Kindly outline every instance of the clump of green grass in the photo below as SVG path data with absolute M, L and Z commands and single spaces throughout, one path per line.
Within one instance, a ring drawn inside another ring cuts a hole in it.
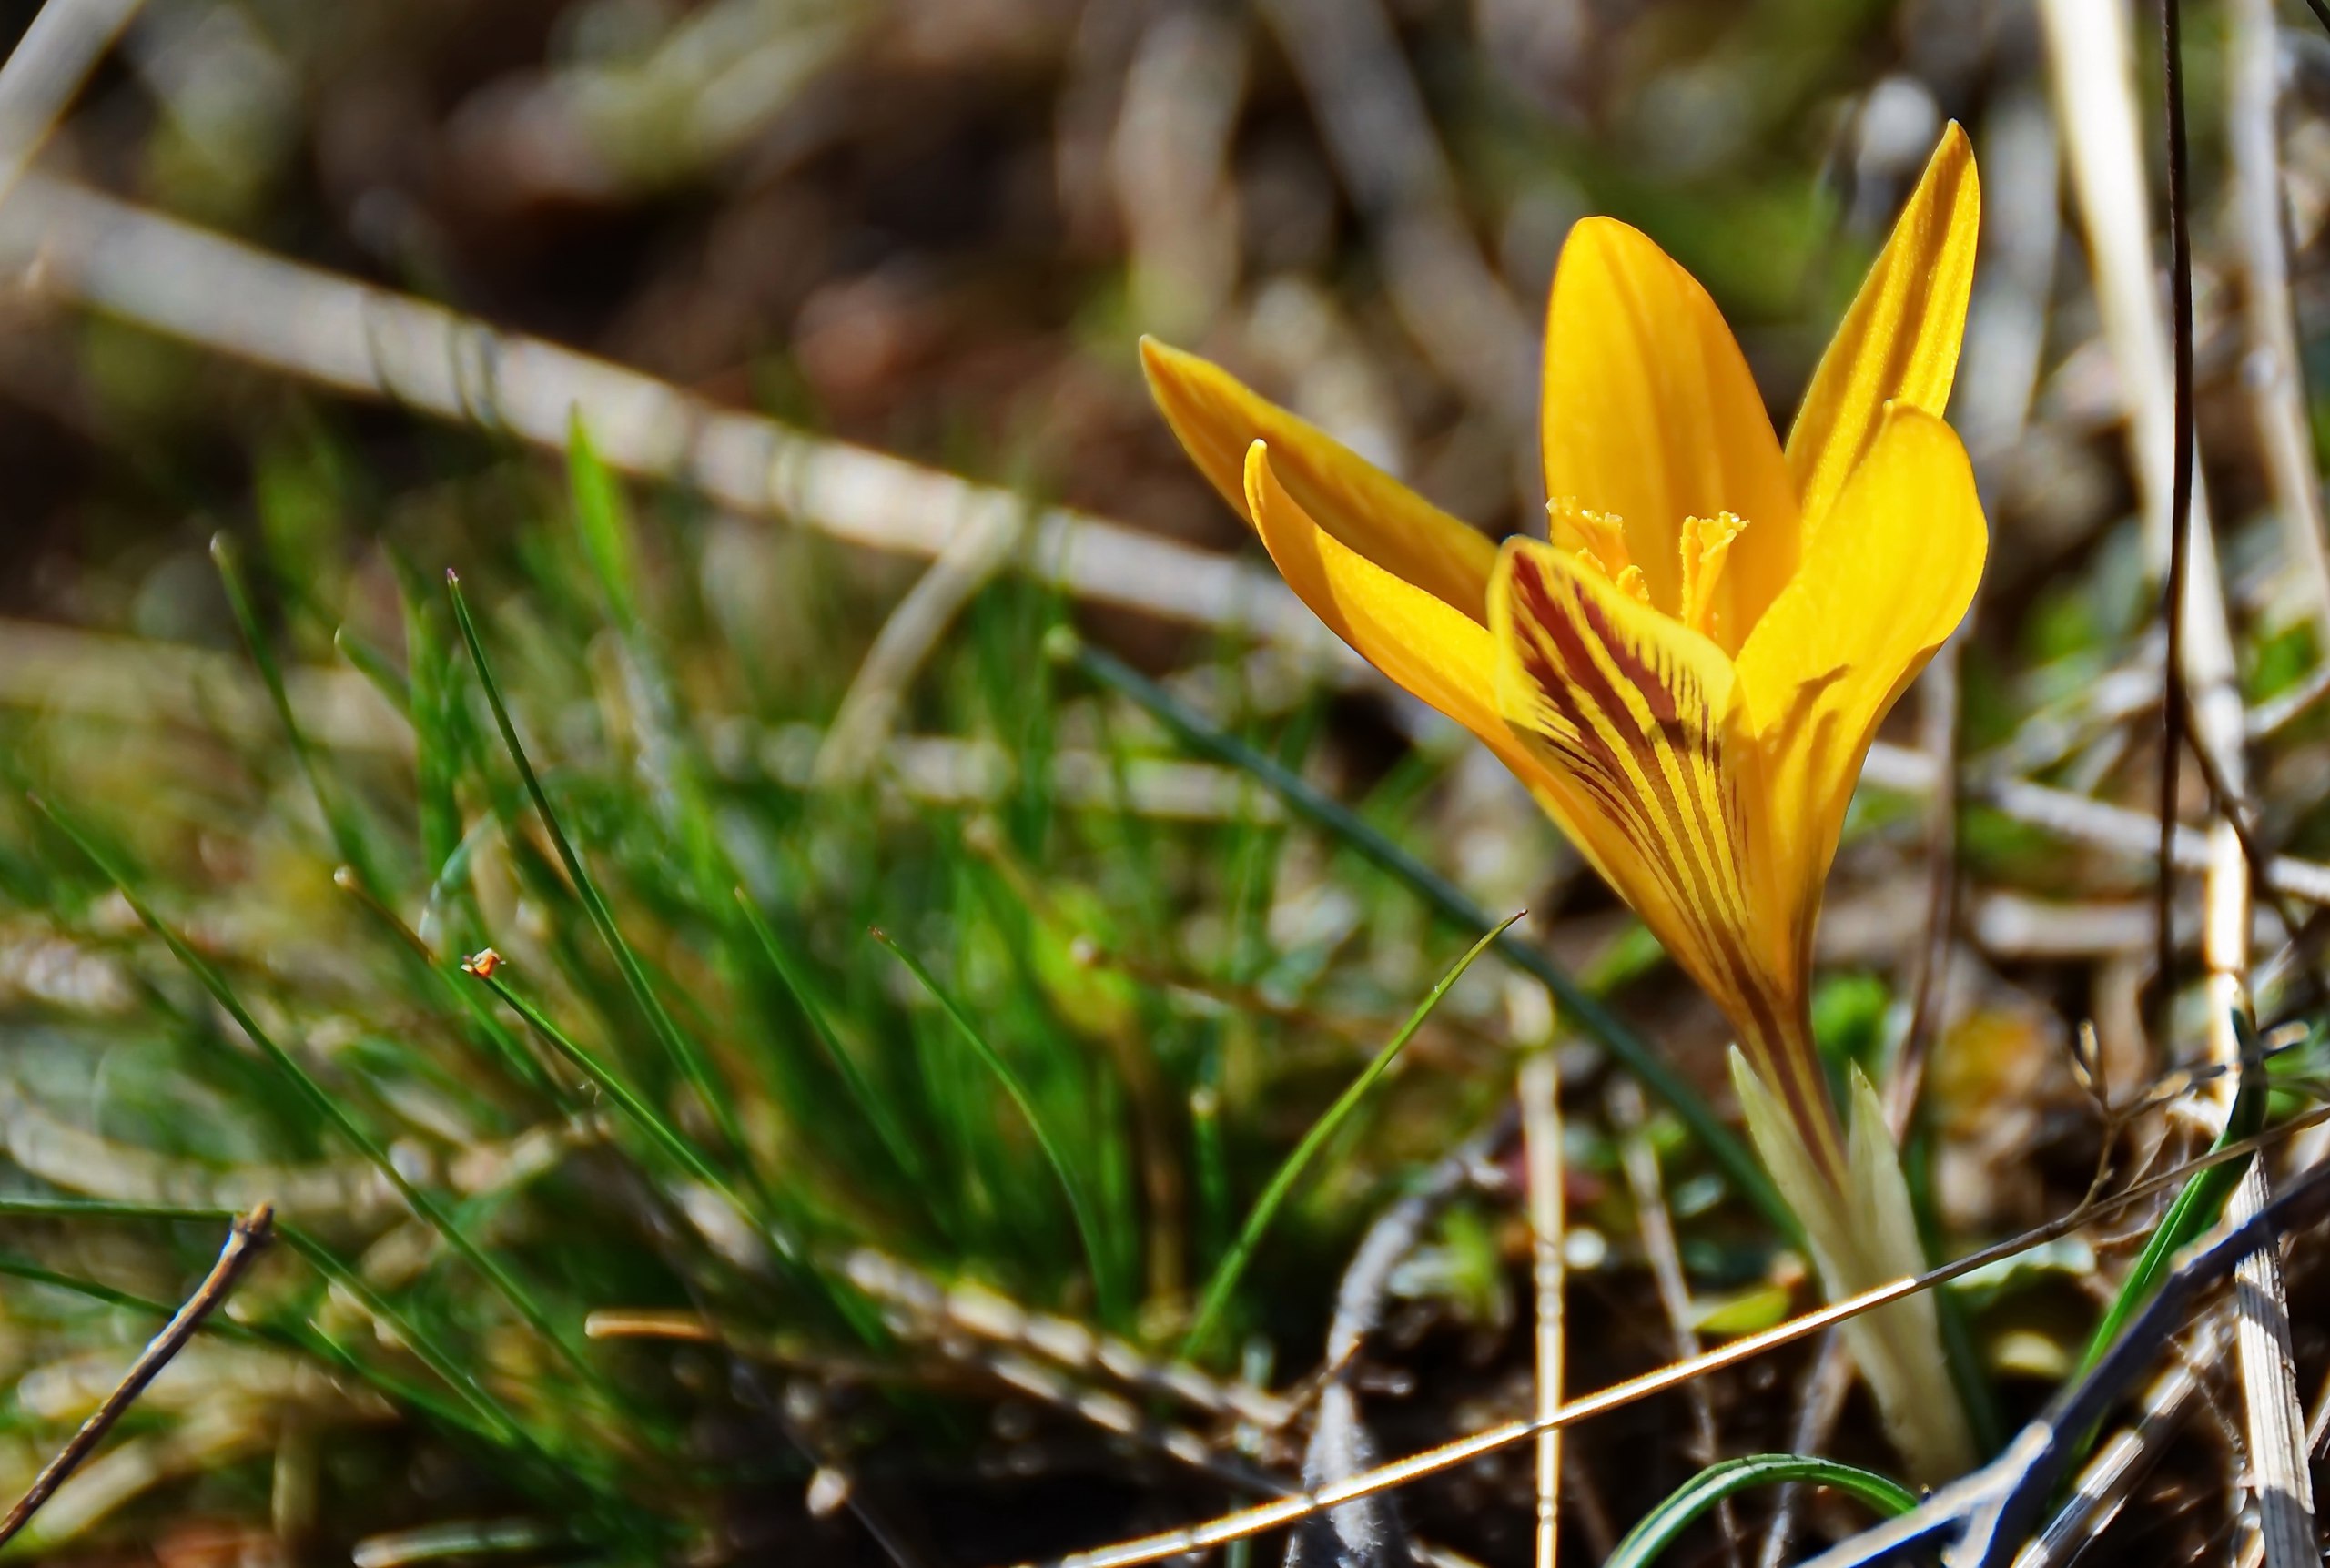
M 443 488 L 372 540 L 330 530 L 347 461 L 286 466 L 263 493 L 298 521 L 218 548 L 223 614 L 275 719 L 270 733 L 231 739 L 194 713 L 131 726 L 63 713 L 6 722 L 13 804 L 0 808 L 0 913 L 12 940 L 69 956 L 84 980 L 0 997 L 14 1040 L 0 1109 L 10 1148 L 11 1374 L 144 1335 L 214 1249 L 225 1214 L 272 1196 L 293 1240 L 239 1295 L 222 1348 L 327 1371 L 300 1403 L 204 1362 L 214 1446 L 196 1413 L 157 1401 L 122 1430 L 181 1456 L 153 1478 L 155 1517 L 187 1501 L 339 1541 L 425 1525 L 454 1541 L 633 1558 L 705 1545 L 739 1495 L 799 1495 L 815 1468 L 884 1453 L 960 1452 L 962 1398 L 839 1271 L 851 1249 L 873 1246 L 939 1280 L 969 1280 L 1171 1354 L 1213 1278 L 1202 1340 L 1224 1370 L 1245 1343 L 1315 1332 L 1326 1292 L 1287 1289 L 1345 1247 L 1403 1155 L 1437 1152 L 1494 1101 L 1493 986 L 1460 996 L 1438 1060 L 1352 1098 L 1271 1203 L 1266 1248 L 1240 1234 L 1283 1158 L 1464 944 L 1340 840 L 1264 805 L 1206 822 L 1141 815 L 1128 782 L 1145 758 L 1178 749 L 1140 711 L 1047 655 L 1065 605 L 1013 580 L 987 590 L 911 694 L 911 729 L 987 742 L 1008 766 L 970 803 L 918 805 L 885 774 L 846 789 L 805 788 L 797 759 L 839 697 L 879 594 L 844 563 L 668 510 L 645 531 L 582 438 L 562 488 L 502 466 Z M 375 744 L 326 744 L 310 732 L 319 668 L 366 683 L 381 706 Z M 715 1326 L 724 1350 L 588 1339 L 590 1313 L 644 1309 Z M 888 1369 L 838 1427 L 787 1413 L 786 1378 L 850 1384 Z M 1254 723 L 1247 740 L 1298 769 L 1319 726 L 1300 714 Z M 1342 905 L 1308 931 L 1272 930 L 1272 911 L 1332 885 Z M 43 1541 L 139 1527 L 65 1505 Z M 1056 787 L 1071 752 L 1115 782 L 1097 797 Z M 29 1456 L 65 1418 L 19 1407 L 12 1424 Z M 1412 781 L 1397 780 L 1372 831 L 1397 836 Z M 745 1445 L 706 1443 L 707 1422 L 760 1433 Z M 1364 1022 L 1322 1037 L 1314 1015 Z

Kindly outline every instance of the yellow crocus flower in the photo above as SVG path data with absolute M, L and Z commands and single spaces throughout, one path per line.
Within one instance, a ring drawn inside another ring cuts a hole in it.
M 1493 542 L 1210 363 L 1148 340 L 1142 349 L 1152 390 L 1177 436 L 1214 486 L 1252 524 L 1288 584 L 1328 626 L 1395 683 L 1465 726 L 1494 750 L 1732 1022 L 1745 1054 L 1734 1071 L 1759 1153 L 1801 1218 L 1830 1292 L 1840 1295 L 1922 1265 L 1893 1148 L 1865 1086 L 1857 1086 L 1849 1138 L 1833 1108 L 1808 1024 L 1814 925 L 1849 798 L 1879 723 L 1968 610 L 1986 556 L 1987 530 L 1964 448 L 1941 416 L 1954 376 L 1977 244 L 1979 188 L 1966 137 L 1951 125 L 1822 360 L 1783 449 L 1737 345 L 1705 289 L 1644 235 L 1617 221 L 1591 217 L 1573 228 L 1555 271 L 1545 337 L 1542 432 L 1550 539 Z M 1929 1480 L 1961 1469 L 1971 1454 L 1960 1406 L 1942 1377 L 1930 1303 L 1917 1299 L 1865 1320 L 1853 1346 L 1908 1459 Z

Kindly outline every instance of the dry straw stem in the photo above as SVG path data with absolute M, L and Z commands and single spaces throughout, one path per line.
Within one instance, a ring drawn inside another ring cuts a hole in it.
M 1565 1180 L 1557 1062 L 1550 1047 L 1529 1052 L 1520 1067 L 1517 1085 L 1532 1238 L 1535 1337 L 1535 1411 L 1541 1428 L 1535 1443 L 1535 1568 L 1555 1568 L 1557 1553 L 1562 1431 L 1554 1422 L 1561 1409 L 1565 1351 Z
M 139 9 L 144 0 L 47 0 L 0 68 L 0 200 L 5 200 L 107 48 Z
M 1538 417 L 1534 327 L 1484 258 L 1456 198 L 1454 181 L 1382 0 L 1264 0 L 1263 7 L 1303 87 L 1340 177 L 1369 225 L 1396 314 L 1428 361 L 1510 431 L 1533 432 Z
M 809 437 L 769 420 L 714 406 L 640 373 L 529 337 L 502 333 L 434 306 L 286 260 L 66 181 L 31 173 L 0 213 L 0 261 L 26 268 L 53 293 L 153 330 L 356 395 L 379 398 L 549 449 L 564 450 L 573 419 L 599 435 L 607 464 L 631 475 L 683 483 L 741 514 L 785 517 L 852 543 L 931 558 L 960 532 L 1015 522 L 1029 510 L 1024 499 L 843 442 Z M 1047 508 L 1028 518 L 1026 555 L 1032 572 L 1085 598 L 1198 625 L 1257 633 L 1341 659 L 1349 657 L 1276 581 L 1241 562 L 1064 508 Z
M 172 1318 L 141 1351 L 121 1381 L 46 1467 L 0 1522 L 0 1546 L 14 1539 L 89 1455 L 149 1383 L 165 1369 L 227 1297 L 273 1239 L 273 1209 L 263 1202 L 232 1222 L 228 1237 L 209 1272 Z
M 890 614 L 866 655 L 816 754 L 811 777 L 819 788 L 846 787 L 867 776 L 879 762 L 897 713 L 916 676 L 966 606 L 1006 563 L 1022 531 L 1020 512 L 988 508 L 955 533 Z
M 2171 1360 L 2141 1396 L 2138 1421 L 2106 1442 L 2081 1471 L 2070 1499 L 2050 1520 L 2044 1530 L 2019 1551 L 2012 1568 L 2053 1568 L 2072 1562 L 2111 1524 L 2203 1391 L 2203 1368 L 2221 1354 L 2226 1335 L 2226 1313 L 2222 1304 L 2210 1308 L 2188 1343 L 2175 1347 Z
M 2171 378 L 2170 329 L 2158 309 L 2131 40 L 2124 10 L 2115 0 L 2041 0 L 2075 197 L 2085 227 L 2096 295 L 2128 406 L 2131 455 L 2143 501 L 2146 541 L 2155 572 L 2172 582 L 2179 481 L 2192 486 L 2183 595 L 2169 611 L 2183 622 L 2181 677 L 2191 695 L 2192 739 L 2236 803 L 2245 791 L 2244 728 L 2233 643 L 2207 509 L 2189 464 L 2189 386 Z M 2311 1490 L 2278 1249 L 2268 1246 L 2250 1253 L 2236 1270 L 2236 1359 L 2242 1373 L 2246 1441 L 2268 1568 L 2314 1563 Z M 2247 860 L 2234 824 L 2220 814 L 2210 828 L 2203 933 L 2211 1061 L 2233 1069 L 2242 1056 L 2235 1019 L 2246 1013 L 2252 892 Z M 2227 1225 L 2247 1222 L 2271 1198 L 2263 1160 L 2250 1165 L 2226 1209 Z M 2228 1069 L 2215 1082 L 2217 1122 L 2228 1113 L 2237 1074 Z M 2172 147 L 2172 175 L 2181 175 L 2182 147 Z M 2173 25 L 2180 0 L 2166 0 L 2164 15 Z M 2189 286 L 2179 289 L 2180 308 L 2189 309 Z
M 1130 1568 L 1259 1535 L 1379 1495 L 1530 1439 L 1548 1426 L 1565 1429 L 1811 1336 L 1860 1315 L 2053 1240 L 2180 1186 L 2197 1171 L 2258 1153 L 2306 1128 L 2330 1121 L 2328 1106 L 2133 1185 L 2112 1198 L 2081 1205 L 2044 1226 L 1913 1277 L 1901 1277 L 1701 1354 L 1621 1381 L 1564 1405 L 1551 1417 L 1510 1421 L 1458 1440 L 1304 1492 L 1206 1522 L 1060 1559 L 1057 1568 Z
M 2275 509 L 2316 630 L 2316 644 L 2330 649 L 2330 549 L 2325 548 L 2324 511 L 2298 350 L 2285 234 L 2277 123 L 2281 97 L 2279 29 L 2273 0 L 2229 0 L 2225 13 L 2230 32 L 2227 140 L 2235 187 L 2234 238 L 2239 246 L 2249 339 L 2241 378 L 2249 390 Z
M 988 537 L 1024 519 L 1022 559 L 1030 572 L 1089 599 L 1213 629 L 1250 631 L 1292 652 L 1302 666 L 1347 681 L 1373 678 L 1273 578 L 1240 561 L 1064 508 L 1029 511 L 1021 498 L 845 443 L 809 437 L 757 416 L 721 410 L 644 375 L 268 254 L 62 180 L 34 175 L 0 212 L 0 257 L 32 266 L 51 293 L 167 335 L 357 395 L 380 398 L 563 451 L 576 410 L 587 428 L 604 432 L 604 460 L 623 472 L 688 484 L 736 511 L 783 518 L 871 548 L 935 558 L 962 533 Z M 269 733 L 275 721 L 234 661 L 21 625 L 0 625 L 0 701 L 144 718 L 212 707 L 240 733 Z M 2012 779 L 1971 786 L 1969 796 L 2041 829 L 2108 848 L 2144 854 L 2153 819 L 2069 792 Z M 339 746 L 402 751 L 410 737 L 359 677 L 295 671 L 290 679 L 295 711 L 317 741 Z M 1869 751 L 1867 781 L 1920 795 L 1936 787 L 1930 756 L 1880 741 Z M 2330 866 L 2284 858 L 2274 862 L 2274 885 L 2295 897 L 2330 905 Z M 2203 869 L 2210 854 L 2203 835 L 2180 831 L 2173 848 L 2179 867 Z

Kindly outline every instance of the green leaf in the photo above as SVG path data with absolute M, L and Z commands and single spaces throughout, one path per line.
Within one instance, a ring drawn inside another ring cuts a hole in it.
M 1060 627 L 1052 634 L 1053 650 L 1092 679 L 1141 706 L 1192 750 L 1251 775 L 1298 815 L 1335 837 L 1410 889 L 1444 919 L 1468 932 L 1485 929 L 1492 919 L 1461 891 L 1347 806 L 1315 788 L 1287 767 L 1217 728 L 1160 686 Z M 1748 1148 L 1699 1095 L 1648 1045 L 1542 952 L 1505 935 L 1492 943 L 1498 956 L 1546 986 L 1568 1017 L 1606 1046 L 1639 1081 L 1684 1121 L 1730 1180 L 1787 1239 L 1800 1235 L 1795 1216 Z
M 1375 1083 L 1379 1081 L 1444 996 L 1483 953 L 1507 931 L 1525 911 L 1506 917 L 1476 941 L 1433 986 L 1402 1026 L 1314 1124 L 1273 1176 L 1232 1244 L 1215 1269 L 1180 1352 L 1181 1360 L 1201 1357 L 1257 1244 L 1310 1165 Z
M 1096 1209 L 1085 1183 L 1038 1108 L 1026 1083 L 974 1025 L 966 1013 L 918 960 L 877 926 L 869 935 L 898 958 L 920 986 L 934 998 L 982 1064 L 995 1076 L 1023 1116 L 1064 1191 L 1085 1252 L 1103 1320 L 1122 1322 L 1127 1306 L 1112 1269 L 1107 1268 L 1108 1252 Z
M 1651 1511 L 1619 1543 L 1602 1568 L 1649 1568 L 1689 1526 L 1722 1501 L 1749 1488 L 1795 1482 L 1830 1487 L 1852 1496 L 1887 1518 L 1897 1516 L 1915 1507 L 1919 1499 L 1911 1490 L 1881 1474 L 1823 1458 L 1783 1453 L 1763 1453 L 1737 1457 L 1707 1466 Z

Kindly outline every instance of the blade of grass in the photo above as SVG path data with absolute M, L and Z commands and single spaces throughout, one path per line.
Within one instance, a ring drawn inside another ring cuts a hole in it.
M 1786 1453 L 1764 1453 L 1740 1456 L 1709 1465 L 1659 1503 L 1630 1531 L 1603 1564 L 1603 1568 L 1649 1568 L 1689 1526 L 1722 1501 L 1751 1488 L 1794 1482 L 1829 1487 L 1856 1498 L 1886 1518 L 1906 1513 L 1918 1504 L 1917 1493 L 1884 1475 L 1824 1458 Z
M 269 696 L 298 766 L 323 815 L 340 859 L 355 867 L 368 887 L 382 887 L 370 836 L 364 833 L 338 791 L 328 788 L 320 765 L 292 706 L 279 662 L 260 622 L 238 555 L 229 536 L 221 531 L 211 539 L 210 551 L 240 632 Z
M 1339 840 L 1407 887 L 1444 919 L 1468 932 L 1485 929 L 1491 918 L 1453 885 L 1350 809 L 1278 763 L 1217 728 L 1163 688 L 1062 627 L 1052 632 L 1054 651 L 1095 681 L 1143 708 L 1190 749 L 1252 776 L 1297 814 Z M 1500 956 L 1545 985 L 1569 1017 L 1603 1044 L 1688 1127 L 1728 1179 L 1787 1238 L 1801 1234 L 1794 1215 L 1748 1150 L 1692 1087 L 1607 1008 L 1541 952 L 1505 935 L 1493 945 Z
M 1309 1167 L 1373 1085 L 1384 1075 L 1440 1001 L 1479 956 L 1518 920 L 1525 911 L 1506 917 L 1476 941 L 1433 986 L 1399 1029 L 1319 1118 L 1280 1167 L 1255 1204 L 1235 1240 L 1216 1267 L 1201 1297 L 1201 1303 L 1180 1348 L 1180 1360 L 1200 1359 L 1258 1243 Z
M 816 1298 L 832 1308 L 845 1325 L 869 1343 L 880 1343 L 881 1325 L 863 1298 L 814 1264 L 803 1241 L 786 1227 L 758 1214 L 705 1154 L 598 1058 L 560 1028 L 551 1018 L 494 973 L 501 961 L 487 962 L 483 954 L 463 962 L 463 971 L 487 986 L 546 1043 L 617 1105 L 682 1171 L 705 1185 L 770 1245 L 793 1279 Z
M 568 476 L 577 530 L 586 558 L 605 595 L 619 632 L 633 635 L 640 621 L 634 588 L 639 573 L 635 547 L 623 516 L 622 498 L 614 479 L 598 455 L 578 406 L 569 411 Z
M 912 1185 L 927 1189 L 929 1179 L 923 1158 L 890 1109 L 887 1099 L 876 1089 L 859 1064 L 836 1036 L 808 977 L 746 890 L 738 886 L 734 895 L 750 931 L 805 1017 L 831 1063 L 883 1146 Z
M 641 961 L 619 929 L 604 899 L 562 826 L 520 740 L 455 573 L 449 572 L 445 579 L 454 614 L 505 745 L 542 824 L 590 919 L 660 1044 L 700 1098 L 760 1198 L 774 1199 L 758 1180 L 731 1094 L 720 1083 L 704 1049 L 680 1029 L 653 986 Z
M 490 963 L 482 956 L 462 962 L 462 971 L 483 983 L 545 1042 L 628 1116 L 674 1164 L 735 1206 L 741 1215 L 751 1213 L 728 1179 L 708 1157 L 599 1058 L 570 1037 L 542 1010 L 512 988 L 496 972 L 501 961 Z M 784 1249 L 797 1252 L 797 1246 L 785 1241 Z
M 868 935 L 892 953 L 934 999 L 982 1064 L 994 1075 L 1019 1110 L 1063 1189 L 1086 1255 L 1102 1320 L 1121 1323 L 1126 1304 L 1106 1261 L 1108 1254 L 1089 1193 L 1038 1108 L 1026 1083 L 984 1037 L 956 1001 L 917 958 L 880 927 L 871 927 Z
M 255 1019 L 219 971 L 199 954 L 143 899 L 126 875 L 78 824 L 45 798 L 35 795 L 31 803 L 107 877 L 141 921 L 159 938 L 315 1112 L 378 1169 L 414 1212 L 484 1276 L 512 1310 L 593 1387 L 612 1397 L 615 1391 L 603 1375 L 554 1322 L 528 1290 L 481 1248 L 434 1198 L 409 1179 L 386 1150 L 322 1085 Z
M 415 979 L 429 983 L 458 1004 L 470 1001 L 467 992 L 451 983 L 426 947 L 402 927 L 378 894 L 383 884 L 367 836 L 336 792 L 328 789 L 316 753 L 298 721 L 279 660 L 259 622 L 238 555 L 229 538 L 222 532 L 212 539 L 211 551 L 241 633 L 266 687 L 297 764 L 323 815 L 343 864 L 334 879 L 407 939 L 401 958 Z M 343 631 L 336 639 L 340 650 L 369 673 L 383 692 L 411 720 L 416 692 L 378 652 Z M 486 1045 L 535 1087 L 545 1087 L 498 1021 L 472 1007 L 472 1016 L 486 1033 Z
M 2087 1345 L 2074 1377 L 2083 1376 L 2099 1363 L 2131 1320 L 2153 1296 L 2171 1270 L 2175 1255 L 2214 1224 L 2250 1162 L 2244 1158 L 2208 1167 L 2193 1175 L 2178 1194 L 2153 1232 Z M 2214 1153 L 2254 1137 L 2263 1127 L 2270 1096 L 2266 1072 L 2252 1059 L 2259 1045 L 2244 1019 L 2235 1017 L 2244 1055 L 2244 1078 L 2227 1121 L 2211 1148 Z
M 430 1334 L 393 1310 L 326 1248 L 295 1224 L 278 1221 L 277 1237 L 304 1258 L 330 1283 L 349 1286 L 354 1297 L 469 1405 L 482 1435 L 498 1443 L 523 1447 L 545 1460 L 550 1456 L 509 1411 L 463 1370 L 459 1361 Z M 0 1216 L 50 1219 L 138 1220 L 171 1223 L 215 1223 L 231 1220 L 237 1212 L 232 1208 L 168 1205 L 86 1199 L 0 1195 Z M 151 1308 L 165 1318 L 175 1309 L 67 1276 L 40 1271 L 40 1280 L 118 1305 Z M 335 1342 L 302 1325 L 287 1330 L 303 1349 L 327 1348 L 325 1358 L 368 1377 L 366 1370 Z M 12 1259 L 1 1271 L 35 1279 L 36 1266 L 18 1267 Z M 241 1330 L 230 1319 L 213 1326 L 213 1331 Z
M 345 1347 L 306 1324 L 248 1324 L 229 1319 L 215 1319 L 205 1323 L 204 1333 L 239 1343 L 309 1355 L 340 1369 L 393 1402 L 419 1411 L 450 1430 L 490 1442 L 495 1441 L 473 1414 L 448 1403 L 436 1392 L 360 1361 Z M 0 1252 L 0 1275 L 71 1293 L 103 1305 L 166 1319 L 173 1310 L 170 1305 L 96 1281 L 55 1270 L 24 1258 Z
M 333 881 L 419 961 L 431 987 L 449 999 L 477 1029 L 489 1051 L 504 1064 L 521 1083 L 557 1105 L 562 1100 L 559 1086 L 480 997 L 455 978 L 462 970 L 440 959 L 402 918 L 362 884 L 350 866 L 336 867 Z

